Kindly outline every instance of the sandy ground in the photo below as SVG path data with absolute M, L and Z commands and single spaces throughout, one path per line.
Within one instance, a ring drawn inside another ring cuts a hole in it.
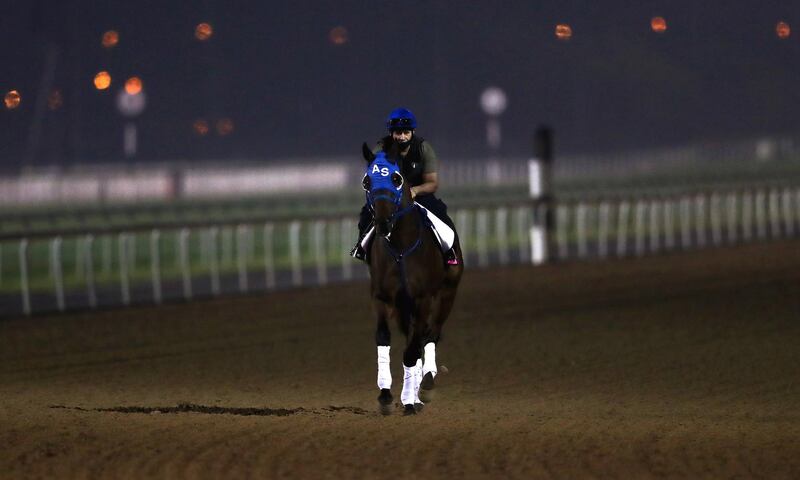
M 437 377 L 436 398 L 417 416 L 379 415 L 376 399 L 374 329 L 365 283 L 180 305 L 0 321 L 0 478 L 442 478 L 800 478 L 800 242 L 761 245 L 627 261 L 468 271 L 437 357 L 450 371 Z M 395 329 L 393 353 L 394 394 L 399 399 L 402 337 Z

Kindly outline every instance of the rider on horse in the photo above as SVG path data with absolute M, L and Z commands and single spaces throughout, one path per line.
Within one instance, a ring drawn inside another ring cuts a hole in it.
M 413 113 L 406 108 L 395 108 L 388 116 L 386 123 L 389 134 L 380 140 L 374 149 L 374 154 L 381 151 L 388 152 L 393 144 L 398 144 L 400 155 L 401 173 L 411 187 L 412 199 L 455 230 L 455 225 L 448 215 L 446 204 L 434 195 L 438 187 L 438 160 L 432 145 L 416 134 L 417 120 Z M 366 252 L 361 245 L 362 239 L 371 227 L 373 217 L 369 204 L 365 203 L 361 211 L 359 223 L 359 240 L 349 254 L 355 258 L 366 261 Z M 458 264 L 458 258 L 451 247 L 444 255 L 447 264 Z

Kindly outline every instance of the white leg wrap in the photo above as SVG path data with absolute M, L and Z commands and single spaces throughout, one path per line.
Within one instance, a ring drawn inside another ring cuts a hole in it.
M 422 359 L 418 359 L 416 364 L 414 368 L 415 369 L 414 374 L 415 375 L 414 382 L 415 402 L 420 404 L 424 403 L 419 399 L 419 393 L 423 375 L 422 372 L 422 366 L 423 362 Z
M 379 389 L 390 389 L 392 384 L 392 379 L 390 367 L 390 346 L 377 346 L 377 362 L 378 366 L 377 383 Z
M 438 373 L 436 361 L 436 346 L 434 342 L 430 342 L 425 345 L 424 350 L 424 365 L 422 369 L 422 374 L 423 376 L 428 373 L 430 373 L 435 377 Z
M 403 405 L 412 405 L 419 402 L 417 394 L 418 388 L 418 384 L 416 379 L 418 370 L 417 366 L 408 367 L 403 364 L 404 372 L 404 377 L 403 388 L 401 394 L 401 401 Z

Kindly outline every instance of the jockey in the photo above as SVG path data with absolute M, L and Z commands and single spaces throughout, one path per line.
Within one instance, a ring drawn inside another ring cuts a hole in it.
M 405 108 L 396 108 L 389 114 L 386 123 L 389 134 L 380 140 L 372 152 L 377 153 L 381 151 L 388 152 L 393 143 L 398 144 L 401 157 L 401 173 L 410 186 L 412 200 L 421 205 L 449 226 L 455 231 L 455 225 L 447 214 L 447 205 L 434 195 L 438 187 L 438 160 L 432 145 L 414 132 L 417 127 L 417 120 L 413 113 Z M 359 240 L 351 251 L 351 256 L 366 261 L 366 253 L 361 246 L 361 241 L 372 223 L 372 212 L 367 202 L 362 208 L 358 225 L 359 231 Z M 448 264 L 457 264 L 458 260 L 452 248 L 445 252 L 445 259 Z

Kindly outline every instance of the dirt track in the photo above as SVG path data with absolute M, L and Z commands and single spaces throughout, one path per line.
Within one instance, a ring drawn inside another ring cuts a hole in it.
M 451 373 L 438 377 L 437 397 L 417 417 L 379 416 L 376 406 L 374 331 L 364 284 L 153 308 L 0 322 L 0 478 L 386 477 L 647 478 L 800 478 L 800 244 L 793 242 L 619 262 L 468 272 L 437 356 Z M 394 393 L 399 398 L 401 337 L 395 328 L 393 355 Z

